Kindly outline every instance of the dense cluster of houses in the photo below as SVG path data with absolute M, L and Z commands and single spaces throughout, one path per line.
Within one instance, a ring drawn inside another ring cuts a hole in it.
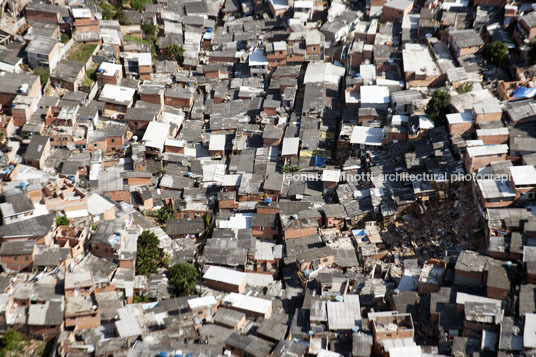
M 156 0 L 139 13 L 126 4 L 0 0 L 0 265 L 0 317 L 3 331 L 16 330 L 26 339 L 49 341 L 60 356 L 336 356 L 531 355 L 536 351 L 536 70 L 536 5 L 530 1 L 480 0 L 345 0 Z M 197 269 L 199 277 L 194 295 L 175 297 L 165 269 L 149 276 L 136 274 L 137 239 L 144 230 L 155 234 L 171 265 L 187 261 Z M 451 95 L 444 124 L 427 117 L 427 105 L 437 88 Z M 504 42 L 509 53 L 502 67 L 489 59 L 490 44 Z M 106 19 L 105 6 L 126 7 L 117 20 Z

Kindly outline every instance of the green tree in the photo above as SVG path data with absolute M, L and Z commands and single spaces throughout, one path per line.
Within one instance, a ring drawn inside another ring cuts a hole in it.
M 23 339 L 17 331 L 13 330 L 8 330 L 0 340 L 0 356 L 6 356 L 10 352 L 17 351 L 22 353 L 22 345 Z
M 163 266 L 166 260 L 166 256 L 162 249 L 159 246 L 159 238 L 152 232 L 145 229 L 138 238 L 137 243 L 136 272 L 136 274 L 141 275 L 149 276 L 157 271 L 159 267 Z
M 497 41 L 493 41 L 488 47 L 485 53 L 487 60 L 498 66 L 502 66 L 507 63 L 508 49 L 506 42 Z
M 166 221 L 174 219 L 174 209 L 171 207 L 163 207 L 156 211 L 156 217 L 160 223 L 165 223 Z
M 196 268 L 192 265 L 188 263 L 182 262 L 173 266 L 168 270 L 167 275 L 170 283 L 173 285 L 174 289 L 173 295 L 176 297 L 179 296 L 186 296 L 195 293 L 196 284 L 198 277 L 198 273 Z
M 157 38 L 157 27 L 147 22 L 144 22 L 141 26 L 142 31 L 144 34 L 146 39 L 150 41 L 155 42 Z
M 39 66 L 39 67 L 34 68 L 33 72 L 35 73 L 33 74 L 40 76 L 41 81 L 41 85 L 43 86 L 47 83 L 50 76 L 50 74 L 48 70 L 44 68 Z
M 115 8 L 107 2 L 105 1 L 101 1 L 99 4 L 100 10 L 101 8 L 101 13 L 104 20 L 113 20 L 115 16 L 116 12 L 115 13 Z
M 144 0 L 130 0 L 130 6 L 135 10 L 139 12 L 141 12 L 145 10 L 146 5 L 146 1 Z
M 448 92 L 440 90 L 435 90 L 433 94 L 431 99 L 428 103 L 425 112 L 427 117 L 432 120 L 435 124 L 437 126 L 446 124 L 446 114 L 449 114 L 450 99 L 450 95 Z
M 473 87 L 473 83 L 468 82 L 463 84 L 457 88 L 456 89 L 457 93 L 462 94 L 467 93 L 472 91 Z
M 117 8 L 116 13 L 115 11 L 114 19 L 120 22 L 120 24 L 127 25 L 131 24 L 130 23 L 122 8 Z
M 67 217 L 63 216 L 56 216 L 55 221 L 57 226 L 68 226 L 70 223 Z
M 166 51 L 168 58 L 168 59 L 177 61 L 178 63 L 182 63 L 184 58 L 184 47 L 176 44 L 171 44 L 167 46 Z

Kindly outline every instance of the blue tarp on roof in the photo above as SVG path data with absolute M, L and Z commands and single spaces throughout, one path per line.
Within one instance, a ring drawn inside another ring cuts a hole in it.
M 354 237 L 357 237 L 366 236 L 366 234 L 364 230 L 362 229 L 355 229 L 357 230 L 352 230 L 352 233 Z
M 324 157 L 316 156 L 315 157 L 315 166 L 320 167 L 321 167 L 325 166 L 325 159 Z
M 519 87 L 518 89 L 514 90 L 513 97 L 516 98 L 531 98 L 535 96 L 536 94 L 536 88 Z

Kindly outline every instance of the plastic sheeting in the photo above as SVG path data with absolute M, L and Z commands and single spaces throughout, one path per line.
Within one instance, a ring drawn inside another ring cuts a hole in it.
M 513 96 L 515 98 L 531 98 L 535 96 L 536 94 L 536 88 L 519 87 L 514 91 Z

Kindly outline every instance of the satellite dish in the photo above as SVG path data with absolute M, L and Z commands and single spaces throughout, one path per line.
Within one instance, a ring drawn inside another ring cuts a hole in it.
M 72 151 L 75 150 L 76 147 L 75 146 L 72 142 L 70 142 L 67 144 L 67 148 Z

